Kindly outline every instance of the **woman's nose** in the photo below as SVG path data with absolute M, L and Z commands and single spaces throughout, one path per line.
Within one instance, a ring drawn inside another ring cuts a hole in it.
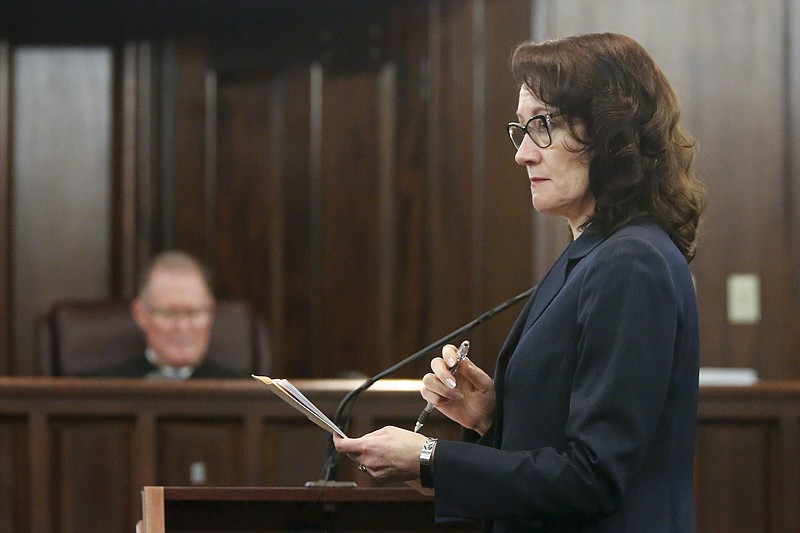
M 526 135 L 516 152 L 515 157 L 516 163 L 522 166 L 526 166 L 531 164 L 535 164 L 541 161 L 541 149 L 533 141 L 530 137 Z

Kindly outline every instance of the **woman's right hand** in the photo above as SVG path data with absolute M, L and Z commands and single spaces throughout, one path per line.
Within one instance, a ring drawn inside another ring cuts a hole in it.
M 474 430 L 482 435 L 490 428 L 495 404 L 495 392 L 492 378 L 467 358 L 462 361 L 455 375 L 448 368 L 456 362 L 456 346 L 447 345 L 442 348 L 442 357 L 434 358 L 431 362 L 432 373 L 426 374 L 423 379 L 422 397 L 449 418 L 466 428 Z

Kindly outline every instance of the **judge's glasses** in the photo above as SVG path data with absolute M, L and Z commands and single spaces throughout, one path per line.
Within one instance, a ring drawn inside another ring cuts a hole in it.
M 210 322 L 212 312 L 212 308 L 208 306 L 193 308 L 189 307 L 185 308 L 170 308 L 172 307 L 161 308 L 147 305 L 146 308 L 155 321 L 165 326 L 173 326 L 184 320 L 190 324 L 196 326 L 205 325 Z
M 507 126 L 507 132 L 515 148 L 519 150 L 526 134 L 532 139 L 535 144 L 541 148 L 547 148 L 552 144 L 552 140 L 550 128 L 551 119 L 561 114 L 559 112 L 532 116 L 524 125 L 520 123 L 510 122 Z

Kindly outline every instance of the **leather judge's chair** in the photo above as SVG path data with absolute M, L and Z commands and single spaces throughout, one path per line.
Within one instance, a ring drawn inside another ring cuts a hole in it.
M 74 376 L 115 365 L 137 355 L 143 355 L 146 345 L 144 335 L 134 321 L 128 301 L 69 301 L 56 304 L 51 311 L 38 325 L 38 352 L 41 374 L 53 376 Z M 247 304 L 241 300 L 217 300 L 209 348 L 207 357 L 222 365 L 245 374 L 267 374 L 270 366 L 270 356 L 267 329 L 263 321 L 255 317 Z

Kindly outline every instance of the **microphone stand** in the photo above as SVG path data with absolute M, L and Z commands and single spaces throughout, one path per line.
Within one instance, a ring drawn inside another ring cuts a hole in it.
M 352 390 L 342 399 L 337 408 L 333 420 L 336 425 L 346 432 L 351 408 L 354 401 L 361 393 L 378 381 L 390 375 L 416 361 L 433 350 L 446 344 L 466 332 L 476 327 L 490 318 L 510 307 L 533 293 L 537 286 L 533 286 L 529 289 L 495 307 L 408 357 L 363 382 L 360 386 Z M 306 483 L 306 487 L 333 486 L 342 486 L 337 480 L 340 454 L 336 451 L 331 437 L 326 459 L 323 478 L 319 481 Z M 354 483 L 347 483 L 349 487 Z

